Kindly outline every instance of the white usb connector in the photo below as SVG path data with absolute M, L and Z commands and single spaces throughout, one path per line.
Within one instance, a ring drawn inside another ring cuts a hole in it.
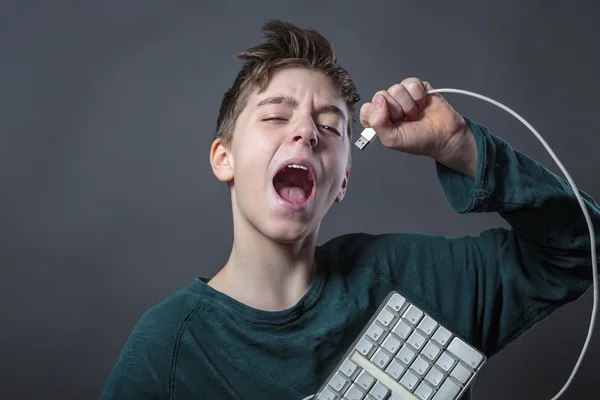
M 364 129 L 359 138 L 355 143 L 356 146 L 361 150 L 363 150 L 370 143 L 374 141 L 377 137 L 376 132 L 371 128 L 368 128 Z

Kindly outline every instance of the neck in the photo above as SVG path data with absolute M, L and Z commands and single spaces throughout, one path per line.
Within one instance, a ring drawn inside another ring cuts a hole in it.
M 311 284 L 316 271 L 315 256 L 316 239 L 318 234 L 318 229 L 305 238 L 293 243 L 278 243 L 259 232 L 246 221 L 235 225 L 233 246 L 228 261 L 221 271 L 209 282 L 210 286 L 245 304 L 254 308 L 269 311 L 280 311 L 291 307 L 298 302 L 307 291 Z

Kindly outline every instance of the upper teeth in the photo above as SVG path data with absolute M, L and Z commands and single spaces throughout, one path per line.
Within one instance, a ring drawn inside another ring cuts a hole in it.
M 294 168 L 301 169 L 307 171 L 308 171 L 308 167 L 304 166 L 305 165 L 294 164 L 290 164 L 286 167 L 290 168 Z M 308 175 L 308 181 L 311 182 L 312 182 L 312 177 L 310 173 Z
M 297 168 L 302 169 L 308 171 L 308 168 L 306 166 L 295 164 L 291 164 L 287 166 L 289 167 L 287 168 Z

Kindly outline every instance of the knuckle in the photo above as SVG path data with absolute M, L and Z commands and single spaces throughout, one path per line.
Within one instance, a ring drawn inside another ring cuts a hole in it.
M 394 84 L 388 89 L 388 93 L 393 96 L 395 96 L 397 95 L 404 90 L 405 90 L 404 86 L 401 84 Z
M 407 85 L 413 83 L 419 83 L 421 80 L 416 77 L 411 77 L 404 79 L 402 82 L 403 85 Z
M 377 96 L 378 95 L 382 95 L 385 99 L 387 92 L 388 94 L 388 92 L 384 90 L 381 90 L 377 91 L 374 95 L 372 99 L 373 102 Z
M 412 81 L 408 83 L 407 84 L 407 85 L 410 89 L 411 93 L 413 93 L 415 95 L 421 96 L 424 90 L 424 88 L 423 84 L 419 81 Z

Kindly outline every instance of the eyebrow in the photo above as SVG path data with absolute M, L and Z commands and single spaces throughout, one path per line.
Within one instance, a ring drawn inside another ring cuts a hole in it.
M 293 97 L 289 96 L 272 96 L 264 99 L 257 104 L 257 108 L 272 104 L 283 104 L 288 106 L 294 108 L 298 106 L 298 102 Z M 316 113 L 332 113 L 337 115 L 346 121 L 346 116 L 342 110 L 338 107 L 332 104 L 324 104 L 316 107 Z

